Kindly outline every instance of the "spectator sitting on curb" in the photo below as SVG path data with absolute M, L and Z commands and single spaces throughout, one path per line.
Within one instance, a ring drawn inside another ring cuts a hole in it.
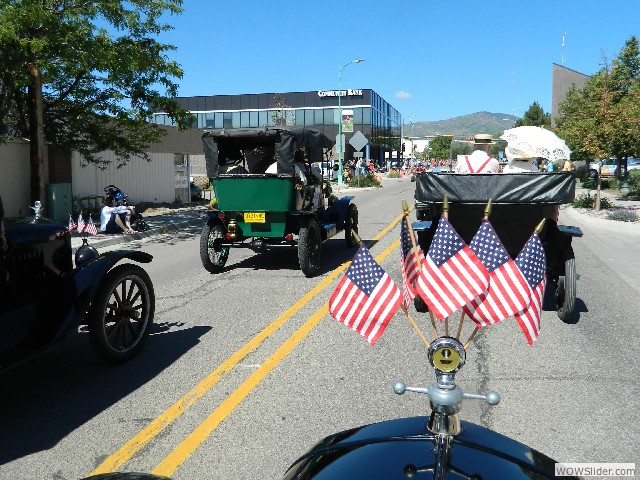
M 123 232 L 129 234 L 133 234 L 135 233 L 130 224 L 131 213 L 128 207 L 124 206 L 115 206 L 115 201 L 113 197 L 109 196 L 105 198 L 104 205 L 101 211 L 101 222 L 100 231 L 104 233 L 110 234 Z

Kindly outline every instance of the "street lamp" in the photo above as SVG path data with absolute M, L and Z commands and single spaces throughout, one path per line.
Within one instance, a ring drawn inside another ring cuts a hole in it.
M 338 184 L 343 185 L 343 162 L 342 153 L 343 149 L 342 140 L 342 121 L 341 92 L 341 83 L 342 71 L 349 65 L 353 63 L 360 63 L 364 61 L 363 59 L 355 59 L 339 67 L 339 78 L 338 101 L 339 116 L 338 129 L 338 157 L 339 161 L 338 180 Z

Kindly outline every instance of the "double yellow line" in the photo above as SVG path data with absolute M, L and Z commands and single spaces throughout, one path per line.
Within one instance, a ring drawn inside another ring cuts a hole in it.
M 94 475 L 117 471 L 141 449 L 184 413 L 250 353 L 257 349 L 260 344 L 281 327 L 306 304 L 332 282 L 349 266 L 350 262 L 346 262 L 336 269 L 242 347 L 233 354 L 191 390 L 165 411 L 117 451 L 105 459 L 90 475 Z M 217 427 L 247 396 L 301 341 L 320 321 L 328 312 L 326 302 L 295 332 L 248 378 L 212 412 L 206 420 L 202 423 L 183 441 L 153 470 L 153 474 L 171 476 Z M 401 214 L 372 240 L 377 241 L 389 232 L 401 219 Z M 379 262 L 392 252 L 400 244 L 398 239 L 375 259 Z

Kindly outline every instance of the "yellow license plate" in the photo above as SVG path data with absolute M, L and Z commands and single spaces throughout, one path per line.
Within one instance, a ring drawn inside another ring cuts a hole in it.
M 247 223 L 265 223 L 265 213 L 263 212 L 245 212 L 244 215 L 244 222 Z

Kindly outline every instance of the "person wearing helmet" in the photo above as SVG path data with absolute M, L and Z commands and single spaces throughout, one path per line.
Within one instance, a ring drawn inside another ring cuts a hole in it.
M 115 201 L 113 197 L 107 196 L 105 199 L 104 205 L 101 211 L 101 222 L 100 231 L 104 233 L 118 233 L 123 232 L 129 234 L 135 233 L 130 224 L 131 213 L 129 208 L 126 206 L 116 206 Z

